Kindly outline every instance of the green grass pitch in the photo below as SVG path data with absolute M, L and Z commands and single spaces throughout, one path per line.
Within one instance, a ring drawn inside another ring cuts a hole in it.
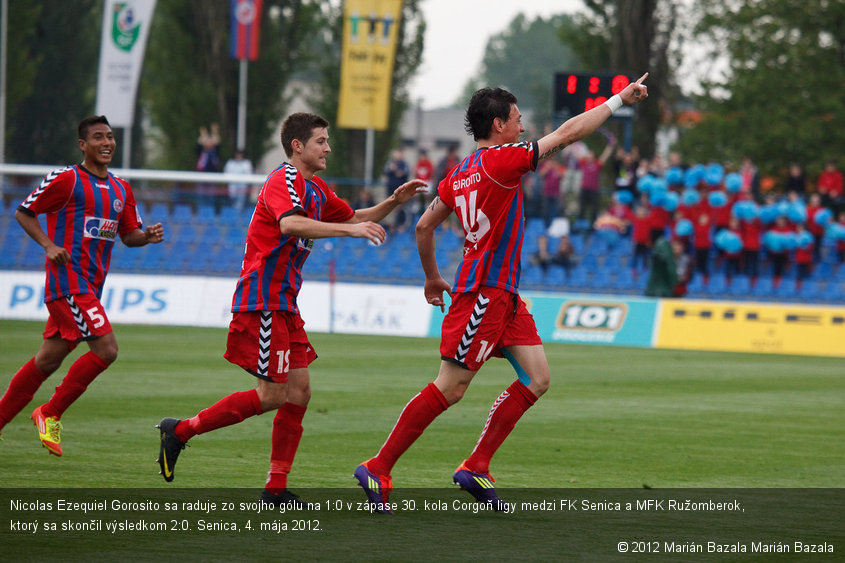
M 840 553 L 845 547 L 841 526 L 845 479 L 845 363 L 842 359 L 635 349 L 546 344 L 552 375 L 552 388 L 523 418 L 492 461 L 491 470 L 503 499 L 516 501 L 638 499 L 743 498 L 742 513 L 625 510 L 539 512 L 523 506 L 514 514 L 474 513 L 454 508 L 453 502 L 471 500 L 467 494 L 450 488 L 452 471 L 472 450 L 493 401 L 516 377 L 506 361 L 493 358 L 477 376 L 463 400 L 438 418 L 393 469 L 394 500 L 416 504 L 390 518 L 323 509 L 308 515 L 238 513 L 238 531 L 199 531 L 199 518 L 221 523 L 235 518 L 228 512 L 132 512 L 65 513 L 17 509 L 10 498 L 141 498 L 160 502 L 209 498 L 255 502 L 269 466 L 271 413 L 193 439 L 179 459 L 171 485 L 158 476 L 158 433 L 154 427 L 163 416 L 188 417 L 230 393 L 254 387 L 255 379 L 222 359 L 227 330 L 174 327 L 116 326 L 120 357 L 63 416 L 63 458 L 52 457 L 40 445 L 28 414 L 48 397 L 72 361 L 88 348 L 82 345 L 39 391 L 32 403 L 1 431 L 0 457 L 0 546 L 16 561 L 119 559 L 126 561 L 217 561 L 286 559 L 343 561 L 538 560 L 627 561 L 631 554 L 619 551 L 622 540 L 665 554 L 675 545 L 708 547 L 709 540 L 752 547 L 754 542 L 828 542 Z M 434 377 L 440 363 L 437 339 L 311 334 L 320 358 L 311 366 L 312 398 L 289 486 L 308 500 L 363 501 L 351 475 L 356 465 L 376 453 L 406 402 Z M 0 386 L 5 389 L 14 372 L 36 352 L 43 323 L 0 320 Z M 21 521 L 120 522 L 169 521 L 167 532 L 80 531 L 27 533 L 14 527 Z M 273 522 L 294 525 L 296 517 L 319 530 L 277 533 L 255 527 Z M 698 561 L 699 555 L 671 552 L 667 561 Z M 441 499 L 448 511 L 424 509 L 424 502 Z
M 651 350 L 546 344 L 553 379 L 550 391 L 526 414 L 493 460 L 491 471 L 501 487 L 844 487 L 845 479 L 845 363 L 842 359 Z M 5 487 L 30 487 L 34 481 L 57 487 L 164 487 L 156 462 L 158 439 L 154 426 L 163 416 L 189 417 L 231 392 L 253 388 L 255 379 L 223 359 L 226 330 L 176 327 L 116 326 L 120 357 L 64 415 L 63 458 L 50 457 L 40 445 L 28 416 L 34 407 L 46 401 L 70 364 L 87 347 L 82 344 L 36 394 L 35 401 L 2 430 L 0 463 Z M 405 403 L 436 375 L 439 363 L 436 339 L 311 334 L 320 358 L 311 366 L 312 400 L 304 422 L 305 430 L 290 480 L 291 487 L 347 487 L 355 465 L 376 453 Z M 394 486 L 441 487 L 449 484 L 451 472 L 471 451 L 494 399 L 516 377 L 506 361 L 494 358 L 476 377 L 463 400 L 440 416 L 394 468 Z M 179 459 L 174 484 L 183 487 L 260 487 L 267 471 L 272 415 L 266 414 L 194 439 Z M 4 390 L 15 371 L 36 352 L 43 324 L 2 320 L 0 324 L 0 383 Z

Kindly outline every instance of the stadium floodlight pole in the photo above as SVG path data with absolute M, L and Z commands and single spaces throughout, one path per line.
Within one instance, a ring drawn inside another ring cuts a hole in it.
M 239 62 L 239 91 L 238 114 L 236 145 L 238 150 L 245 151 L 246 125 L 247 82 L 247 69 L 248 61 L 243 57 Z

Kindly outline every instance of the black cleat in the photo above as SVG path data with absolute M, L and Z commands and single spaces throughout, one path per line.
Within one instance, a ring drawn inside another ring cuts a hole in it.
M 278 508 L 284 505 L 286 509 L 303 510 L 310 510 L 314 508 L 313 504 L 303 502 L 297 495 L 286 489 L 281 493 L 276 494 L 272 493 L 265 488 L 259 497 L 259 501 L 273 506 Z
M 175 435 L 174 431 L 176 426 L 181 420 L 173 418 L 165 418 L 155 427 L 160 429 L 160 452 L 157 460 L 161 468 L 160 474 L 164 477 L 165 481 L 170 482 L 174 479 L 174 468 L 178 457 L 180 453 L 185 447 L 185 443 L 181 442 Z

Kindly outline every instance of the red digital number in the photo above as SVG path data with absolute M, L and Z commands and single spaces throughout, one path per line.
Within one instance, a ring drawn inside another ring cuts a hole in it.
M 587 98 L 585 102 L 585 106 L 584 111 L 589 111 L 589 110 L 606 102 L 608 98 L 601 96 L 593 98 Z
M 576 92 L 577 86 L 577 75 L 569 75 L 567 81 L 567 85 L 566 87 L 567 93 L 572 94 Z
M 598 93 L 600 85 L 600 79 L 594 76 L 590 78 L 589 83 L 589 87 L 588 89 L 590 93 L 594 94 Z
M 613 77 L 611 84 L 611 93 L 616 94 L 622 91 L 630 82 L 628 77 L 620 74 Z

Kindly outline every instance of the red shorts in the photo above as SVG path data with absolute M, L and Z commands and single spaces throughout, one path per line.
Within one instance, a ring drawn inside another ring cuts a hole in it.
M 518 295 L 502 289 L 483 286 L 477 293 L 456 293 L 442 324 L 440 350 L 442 359 L 453 362 L 472 371 L 477 371 L 490 356 L 502 357 L 500 348 L 510 345 L 541 345 L 542 343 L 533 318 Z
M 67 295 L 46 303 L 49 315 L 43 335 L 44 339 L 58 336 L 66 341 L 71 351 L 81 341 L 92 340 L 112 332 L 112 328 L 100 301 L 94 294 Z
M 286 383 L 290 369 L 305 368 L 318 357 L 308 339 L 301 316 L 287 311 L 251 311 L 234 313 L 229 328 L 225 358 L 259 378 L 278 383 Z

